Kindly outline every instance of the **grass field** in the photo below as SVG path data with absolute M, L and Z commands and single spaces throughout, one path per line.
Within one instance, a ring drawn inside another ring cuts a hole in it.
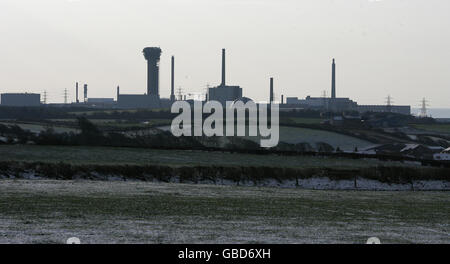
M 152 127 L 156 125 L 160 126 L 161 125 L 167 125 L 171 123 L 171 120 L 167 119 L 150 119 L 144 122 L 130 122 L 125 120 L 107 119 L 90 119 L 88 120 L 97 126 L 102 129 L 107 128 L 119 129 L 140 128 L 147 128 Z M 74 126 L 78 123 L 76 119 L 51 119 L 48 121 L 59 122 L 64 122 L 64 124 L 69 124 Z
M 348 151 L 352 151 L 356 148 L 361 149 L 375 145 L 373 143 L 353 137 L 336 133 L 323 130 L 312 129 L 306 128 L 290 127 L 280 126 L 280 142 L 284 142 L 292 144 L 302 143 L 305 142 L 310 143 L 314 147 L 315 144 L 319 142 L 324 142 L 329 144 L 335 148 L 339 147 L 341 150 Z M 248 139 L 252 139 L 259 142 L 259 140 L 248 136 Z
M 288 123 L 299 124 L 320 124 L 326 119 L 316 118 L 304 118 L 294 117 L 291 117 L 287 118 L 280 118 L 280 123 L 284 123 L 284 122 Z
M 372 160 L 356 160 L 347 158 L 327 157 L 299 156 L 262 155 L 219 152 L 194 151 L 184 150 L 162 150 L 131 148 L 89 147 L 43 146 L 21 145 L 0 145 L 0 161 L 55 162 L 62 162 L 74 164 L 100 164 L 117 165 L 122 164 L 145 165 L 145 164 L 175 166 L 196 166 L 200 165 L 205 166 L 256 166 L 298 168 L 323 168 L 327 167 L 334 168 L 358 168 L 373 167 L 378 165 L 389 166 L 407 166 L 398 162 L 391 162 Z
M 314 147 L 315 144 L 319 142 L 324 142 L 329 144 L 335 148 L 339 147 L 341 150 L 348 151 L 352 151 L 356 148 L 361 149 L 374 145 L 374 143 L 354 137 L 349 136 L 333 132 L 323 130 L 315 129 L 304 128 L 294 127 L 280 126 L 279 135 L 279 141 L 292 144 L 302 143 L 306 142 L 310 144 Z M 246 139 L 254 141 L 259 144 L 260 140 L 260 137 L 253 137 L 247 136 Z M 170 126 L 160 126 L 159 129 L 166 131 L 170 131 Z
M 0 243 L 63 243 L 70 237 L 79 237 L 83 243 L 352 243 L 363 244 L 369 237 L 378 236 L 383 243 L 450 243 L 450 196 L 446 192 L 364 192 L 342 191 L 313 191 L 293 189 L 259 188 L 127 182 L 49 181 L 25 181 L 1 180 L 0 185 Z
M 139 111 L 159 112 L 162 111 L 167 111 L 170 109 L 165 109 L 161 108 L 159 109 L 133 109 L 123 110 L 118 109 L 108 110 L 101 110 L 83 111 L 73 112 L 69 112 L 69 114 L 78 115 L 85 115 L 87 116 L 97 114 L 103 114 L 122 113 L 135 113 Z
M 28 130 L 34 133 L 40 133 L 38 132 L 44 131 L 49 127 L 53 128 L 57 133 L 72 132 L 77 133 L 80 131 L 77 129 L 60 126 L 48 126 L 44 124 L 37 124 L 23 123 L 17 122 L 19 123 L 13 122 L 0 122 L 0 124 L 7 125 L 16 125 L 18 126 L 24 130 Z
M 450 124 L 416 124 L 411 126 L 415 127 L 414 128 L 427 131 L 433 132 L 450 134 Z

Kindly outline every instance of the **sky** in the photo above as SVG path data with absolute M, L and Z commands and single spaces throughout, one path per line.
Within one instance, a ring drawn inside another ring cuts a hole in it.
M 275 78 L 275 95 L 289 97 L 322 96 L 323 92 L 331 93 L 331 60 L 335 57 L 337 65 L 337 96 L 349 97 L 361 104 L 384 104 L 388 95 L 392 96 L 394 103 L 418 106 L 424 96 L 432 107 L 450 107 L 450 1 L 446 0 L 0 0 L 0 92 L 48 92 L 48 102 L 64 102 L 64 89 L 68 89 L 70 102 L 75 100 L 75 82 L 89 84 L 89 97 L 115 97 L 117 84 L 121 86 L 121 93 L 146 93 L 146 63 L 142 54 L 143 47 L 159 46 L 163 50 L 160 66 L 160 95 L 167 98 L 170 93 L 170 58 L 174 54 L 176 62 L 176 88 L 181 87 L 185 93 L 203 93 L 208 85 L 219 85 L 221 76 L 221 48 L 227 49 L 227 84 L 242 86 L 244 95 L 258 101 L 267 101 L 269 96 L 269 77 Z

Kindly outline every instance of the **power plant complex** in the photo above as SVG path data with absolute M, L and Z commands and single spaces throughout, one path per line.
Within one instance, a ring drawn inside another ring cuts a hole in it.
M 112 98 L 88 98 L 88 85 L 84 83 L 83 90 L 83 99 L 81 103 L 78 97 L 79 89 L 79 85 L 77 81 L 76 86 L 76 101 L 70 105 L 84 106 L 91 107 L 127 109 L 134 108 L 158 109 L 163 108 L 170 108 L 172 104 L 176 99 L 175 92 L 175 57 L 171 56 L 171 73 L 170 98 L 160 98 L 160 80 L 159 76 L 160 62 L 162 51 L 160 47 L 148 47 L 143 49 L 143 54 L 147 64 L 147 89 L 146 93 L 140 94 L 122 94 L 118 85 L 117 88 L 117 101 Z M 281 96 L 280 108 L 286 111 L 296 109 L 307 109 L 336 112 L 353 111 L 362 113 L 367 112 L 389 112 L 407 115 L 411 115 L 411 106 L 406 106 L 393 105 L 389 102 L 385 105 L 360 105 L 349 98 L 341 97 L 337 97 L 336 76 L 336 62 L 333 58 L 331 73 L 331 97 L 315 97 L 307 96 L 304 100 L 297 97 L 286 97 L 286 102 L 284 102 L 284 95 Z M 220 85 L 213 87 L 209 87 L 205 96 L 205 101 L 212 100 L 220 102 L 224 107 L 226 102 L 232 102 L 238 100 L 248 101 L 249 98 L 243 98 L 243 89 L 239 86 L 233 86 L 227 85 L 226 78 L 226 50 L 222 48 L 222 68 L 221 73 L 222 79 Z M 8 106 L 38 106 L 46 103 L 41 101 L 41 94 L 34 94 L 24 93 L 20 94 L 6 93 L 1 95 L 1 105 Z M 270 104 L 275 101 L 274 94 L 274 79 L 270 77 L 269 100 Z M 67 101 L 67 93 L 64 100 Z M 179 100 L 184 98 L 179 96 Z

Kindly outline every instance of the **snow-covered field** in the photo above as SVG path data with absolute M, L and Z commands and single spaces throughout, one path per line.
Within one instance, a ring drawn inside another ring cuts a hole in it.
M 448 192 L 414 192 L 410 191 L 396 192 L 306 190 L 302 189 L 191 184 L 95 181 L 11 180 L 0 180 L 0 243 L 64 243 L 68 237 L 79 237 L 82 243 L 364 243 L 369 237 L 378 236 L 383 243 L 450 243 L 450 196 Z
M 148 181 L 155 183 L 161 183 L 165 182 L 178 183 L 216 185 L 255 187 L 267 187 L 294 188 L 316 190 L 349 190 L 382 191 L 450 191 L 450 180 L 413 180 L 407 183 L 389 183 L 371 179 L 367 179 L 359 176 L 352 179 L 331 179 L 327 177 L 319 176 L 315 176 L 308 178 L 298 178 L 279 180 L 281 179 L 269 178 L 255 181 L 250 179 L 243 179 L 235 181 L 219 177 L 207 179 L 185 180 L 181 180 L 179 176 L 173 176 L 166 178 L 162 181 L 148 174 Z M 103 174 L 95 172 L 91 172 L 87 174 L 78 175 L 74 178 L 78 180 L 87 179 L 103 181 L 131 181 L 127 177 L 120 175 Z M 15 174 L 4 174 L 0 173 L 0 180 L 4 179 L 43 180 L 50 178 L 37 173 L 32 170 L 21 172 L 15 172 Z

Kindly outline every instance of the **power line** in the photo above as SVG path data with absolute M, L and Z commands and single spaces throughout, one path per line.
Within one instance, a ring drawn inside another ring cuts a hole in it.
M 183 100 L 183 96 L 182 91 L 183 91 L 181 87 L 182 86 L 180 86 L 177 91 L 178 93 L 178 100 L 181 101 Z
M 43 97 L 42 104 L 47 104 L 47 91 L 44 91 L 43 93 Z
M 67 88 L 65 89 L 64 90 L 64 104 L 67 104 L 68 102 L 68 92 Z
M 420 109 L 419 117 L 425 118 L 423 117 L 428 117 L 428 109 L 426 108 L 430 105 L 428 105 L 428 102 L 424 97 L 421 102 L 421 111 Z
M 391 112 L 393 103 L 394 103 L 393 99 L 390 94 L 389 96 L 388 94 L 388 97 L 386 97 L 386 103 L 387 111 L 390 112 Z

